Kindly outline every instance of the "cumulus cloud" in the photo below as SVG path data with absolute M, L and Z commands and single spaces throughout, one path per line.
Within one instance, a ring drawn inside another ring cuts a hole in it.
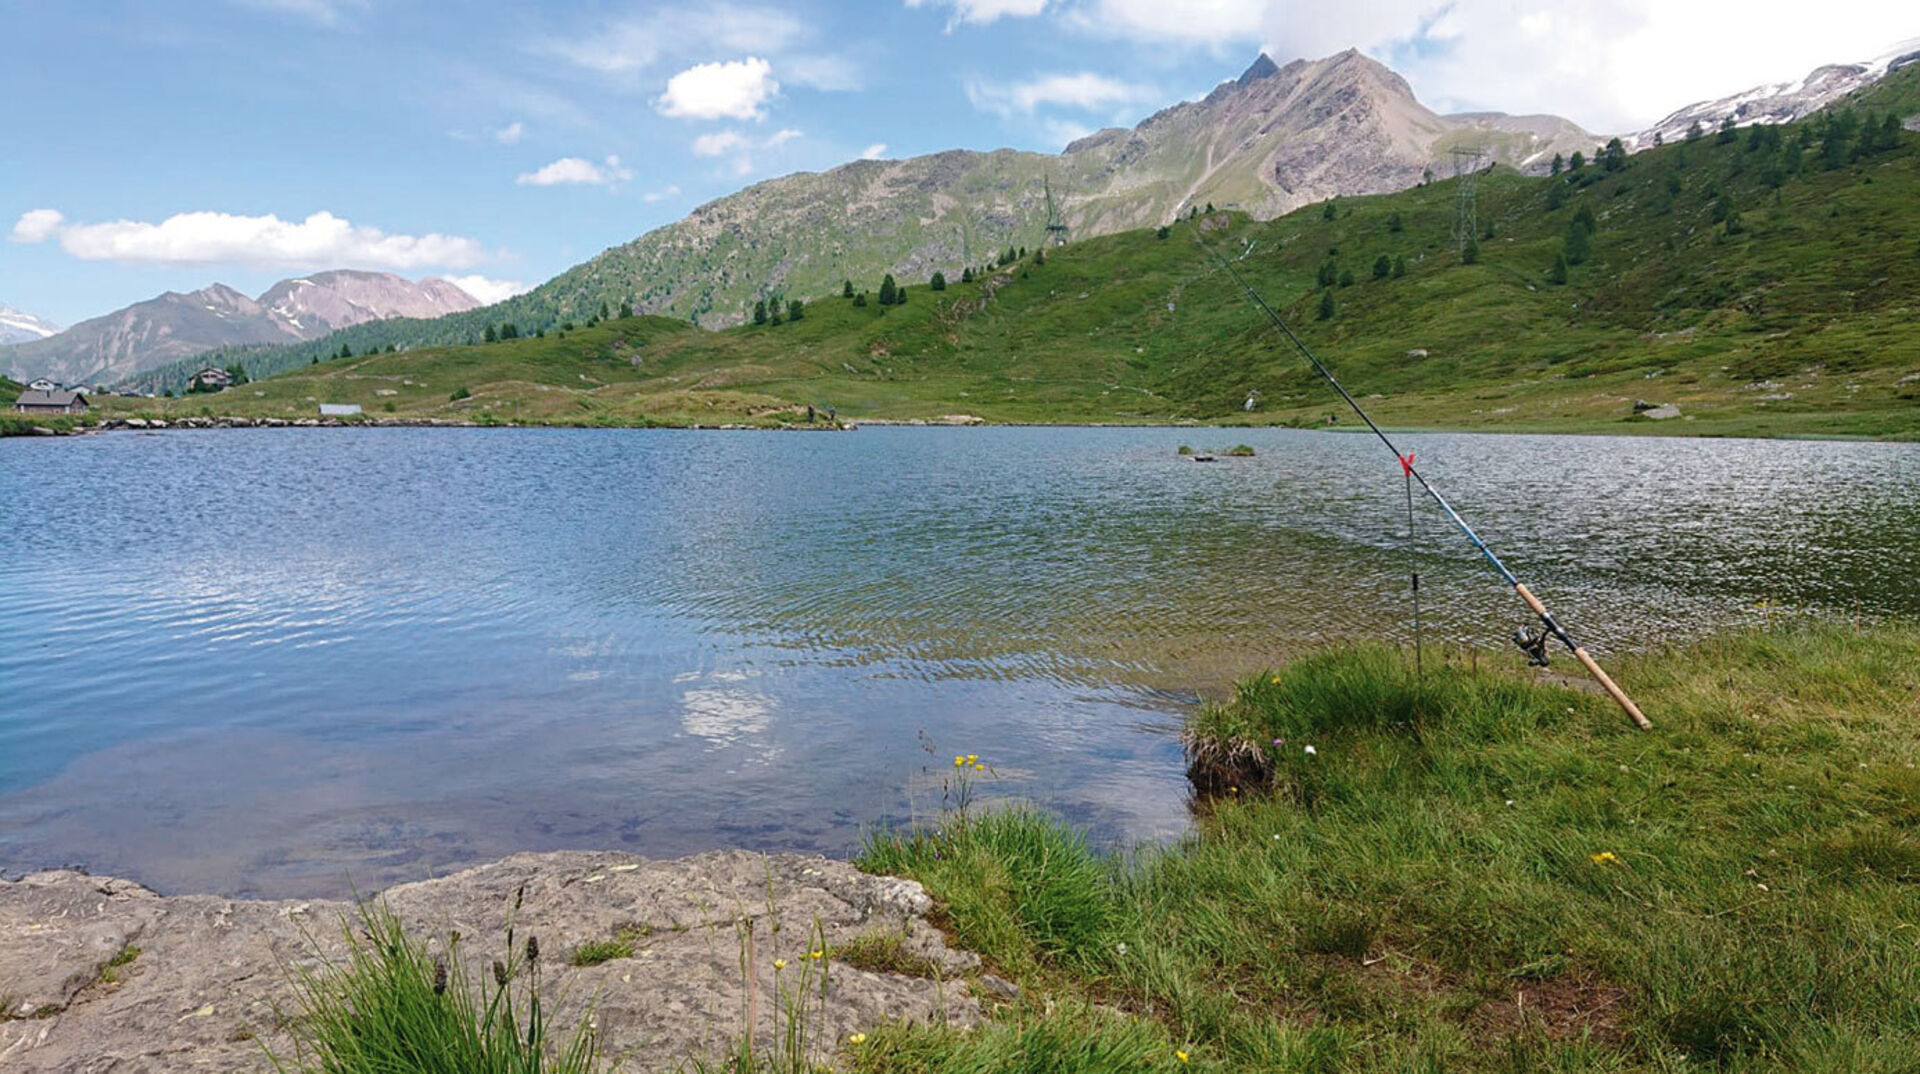
M 11 241 L 22 243 L 40 243 L 53 236 L 65 220 L 64 215 L 55 209 L 42 209 L 26 210 L 16 222 L 11 232 Z
M 498 280 L 479 275 L 448 276 L 442 277 L 484 305 L 490 305 L 530 290 L 532 285 L 516 281 Z
M 885 142 L 871 144 L 861 153 L 860 160 L 878 160 L 884 157 L 888 148 Z
M 750 57 L 745 60 L 698 64 L 675 75 L 668 81 L 665 93 L 654 102 L 657 109 L 669 117 L 713 120 L 723 118 L 746 120 L 763 118 L 762 104 L 778 93 L 779 85 L 771 76 L 771 64 L 765 59 Z
M 1040 14 L 1047 5 L 1048 0 L 906 0 L 906 6 L 913 8 L 938 6 L 952 8 L 952 14 L 948 26 L 949 31 L 961 23 L 985 24 L 993 22 L 1003 17 L 1030 17 Z
M 524 127 L 521 122 L 516 121 L 505 127 L 491 132 L 493 139 L 503 145 L 512 145 L 520 141 L 524 133 Z
M 1125 82 L 1092 73 L 1083 72 L 1075 74 L 1053 74 L 1022 82 L 1007 84 L 980 80 L 970 81 L 966 86 L 967 95 L 976 108 L 1005 116 L 1016 114 L 1030 115 L 1042 107 L 1053 106 L 1090 110 L 1157 101 L 1161 95 L 1152 87 Z
M 215 212 L 180 213 L 155 223 L 122 220 L 95 224 L 66 224 L 58 211 L 42 209 L 25 214 L 14 228 L 15 239 L 38 241 L 57 235 L 65 252 L 79 259 L 167 265 L 218 263 L 291 268 L 352 267 L 411 270 L 426 266 L 469 267 L 487 259 L 487 251 L 473 239 L 434 233 L 420 236 L 389 234 L 371 226 L 357 226 L 324 210 L 297 222 L 283 221 L 274 215 L 244 216 Z
M 670 185 L 660 190 L 647 192 L 643 196 L 643 201 L 653 203 L 677 196 L 682 192 L 677 185 Z
M 621 165 L 619 156 L 608 155 L 602 164 L 578 157 L 567 157 L 556 160 L 532 172 L 519 174 L 515 180 L 518 185 L 547 186 L 570 184 L 595 185 L 610 185 L 633 178 L 634 173 Z

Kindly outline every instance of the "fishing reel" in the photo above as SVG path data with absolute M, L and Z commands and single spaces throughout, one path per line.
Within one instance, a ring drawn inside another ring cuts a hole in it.
M 1542 627 L 1536 636 L 1529 628 L 1523 628 L 1515 632 L 1511 640 L 1527 657 L 1530 666 L 1545 667 L 1549 666 L 1548 644 L 1552 636 L 1550 631 Z

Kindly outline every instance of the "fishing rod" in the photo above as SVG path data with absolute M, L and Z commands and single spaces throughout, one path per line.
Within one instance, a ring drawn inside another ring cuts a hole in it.
M 1272 307 L 1254 290 L 1232 263 L 1196 234 L 1195 241 L 1222 265 L 1251 300 L 1333 388 L 1398 460 L 1405 476 L 1421 487 L 1539 619 L 1544 627 L 1537 636 L 1523 629 L 1513 639 L 1534 665 L 1544 667 L 1548 665 L 1547 648 L 1549 640 L 1557 638 L 1640 729 L 1649 730 L 1652 725 L 1642 711 L 1557 620 L 1538 597 L 1512 573 L 1487 544 L 1415 467 L 1413 453 L 1403 454 L 1333 374 Z

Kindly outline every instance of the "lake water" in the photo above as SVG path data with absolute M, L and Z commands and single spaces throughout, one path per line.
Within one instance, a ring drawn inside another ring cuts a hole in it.
M 1115 840 L 1163 838 L 1185 829 L 1185 788 L 1173 726 L 1199 693 L 1328 638 L 1408 638 L 1407 570 L 1422 571 L 1430 643 L 1498 646 L 1526 617 L 1462 539 L 1422 504 L 1410 544 L 1399 467 L 1371 438 L 1284 430 L 867 428 L 850 434 L 534 430 L 236 430 L 0 441 L 0 871 L 75 863 L 168 890 L 313 896 L 425 877 L 516 850 L 607 846 L 666 856 L 721 846 L 850 852 L 864 826 L 938 808 L 938 772 L 960 751 L 994 762 L 992 793 L 1032 797 Z M 1761 606 L 1920 615 L 1920 445 L 1461 435 L 1406 435 L 1424 470 L 1590 648 L 1617 652 L 1755 619 Z M 1200 465 L 1174 453 L 1245 441 L 1259 456 Z

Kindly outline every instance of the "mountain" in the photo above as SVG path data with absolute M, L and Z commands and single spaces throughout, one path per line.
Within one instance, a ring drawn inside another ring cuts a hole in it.
M 1820 66 L 1800 80 L 1760 85 L 1717 100 L 1697 102 L 1677 110 L 1649 128 L 1624 139 L 1631 149 L 1653 145 L 1656 140 L 1672 141 L 1684 138 L 1695 123 L 1709 133 L 1731 118 L 1736 126 L 1788 123 L 1799 120 L 1910 65 L 1920 62 L 1920 39 L 1915 39 L 1872 61 Z
M 1213 253 L 1219 250 L 1380 420 L 1399 426 L 1752 435 L 1846 435 L 1920 439 L 1920 352 L 1910 345 L 1919 299 L 1920 136 L 1821 116 L 1758 137 L 1678 143 L 1541 177 L 1500 169 L 1477 180 L 1474 197 L 1483 231 L 1472 260 L 1455 243 L 1459 180 L 1306 208 L 1266 223 L 1222 211 L 1169 225 L 1078 240 L 938 290 L 915 281 L 904 305 L 817 298 L 796 320 L 702 332 L 681 319 L 633 315 L 510 339 L 378 353 L 356 338 L 352 357 L 308 363 L 219 397 L 218 412 L 252 418 L 309 417 L 315 399 L 360 404 L 371 419 L 557 422 L 561 424 L 805 424 L 808 406 L 853 418 L 1124 422 L 1244 419 L 1324 426 L 1339 400 L 1256 310 Z M 1879 114 L 1920 90 L 1920 64 L 1884 80 L 1847 106 Z M 206 399 L 102 402 L 102 409 L 174 419 L 198 414 Z M 1235 440 L 1199 432 L 1195 447 L 1225 447 Z M 499 317 L 497 306 L 444 319 Z M 337 341 L 398 322 L 349 328 Z
M 629 300 L 638 311 L 694 318 L 710 328 L 741 322 L 756 300 L 771 293 L 811 296 L 838 292 L 846 278 L 872 288 L 885 272 L 915 280 L 985 262 L 1007 246 L 1039 247 L 1047 233 L 1049 188 L 1061 221 L 1079 238 L 1166 223 L 1198 206 L 1234 207 L 1263 220 L 1333 196 L 1394 191 L 1453 172 L 1455 147 L 1483 149 L 1487 161 L 1540 172 L 1555 152 L 1592 151 L 1597 139 L 1569 121 L 1547 116 L 1439 115 L 1422 105 L 1403 78 L 1351 49 L 1329 58 L 1278 65 L 1264 53 L 1237 79 L 1223 83 L 1205 97 L 1163 109 L 1131 129 L 1106 129 L 1071 143 L 1062 154 L 958 150 L 895 161 L 857 161 L 820 173 L 801 173 L 761 183 L 701 206 L 684 219 L 610 250 L 498 308 L 498 320 L 545 325 Z
M 432 317 L 477 308 L 477 300 L 447 281 L 432 277 L 416 283 L 387 273 L 336 270 L 278 282 L 254 299 L 220 283 L 188 293 L 170 292 L 80 324 L 49 337 L 0 349 L 0 367 L 19 380 L 45 376 L 66 383 L 118 381 L 148 368 L 217 348 L 249 344 L 269 344 L 314 339 L 344 327 L 395 317 Z
M 58 326 L 32 315 L 0 303 L 0 345 L 32 341 L 46 338 L 56 334 L 61 330 Z

